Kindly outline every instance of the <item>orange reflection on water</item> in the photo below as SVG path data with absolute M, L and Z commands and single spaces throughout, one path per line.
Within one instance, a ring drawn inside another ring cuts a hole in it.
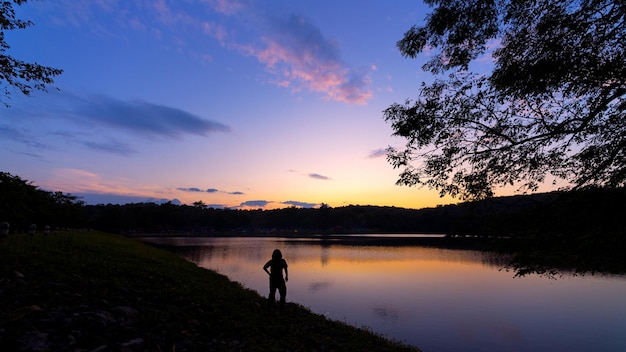
M 559 350 L 568 351 L 626 351 L 623 333 L 626 329 L 626 279 L 622 277 L 567 277 L 554 280 L 536 276 L 513 278 L 514 273 L 501 270 L 504 262 L 485 253 L 410 246 L 356 246 L 278 238 L 187 239 L 180 244 L 186 246 L 180 252 L 182 256 L 202 266 L 220 272 L 265 296 L 269 291 L 267 274 L 260 269 L 275 248 L 280 248 L 289 264 L 288 301 L 299 303 L 331 318 L 361 326 L 369 326 L 372 330 L 415 345 L 425 350 L 450 351 L 468 350 L 499 351 Z
M 320 266 L 327 270 L 338 273 L 356 273 L 360 272 L 375 273 L 388 273 L 433 272 L 442 272 L 457 271 L 459 267 L 492 266 L 484 260 L 483 253 L 467 251 L 458 251 L 434 248 L 416 247 L 362 247 L 358 248 L 352 247 L 334 246 L 321 249 L 319 253 L 309 253 L 304 257 L 300 251 L 298 255 L 297 265 L 304 270 L 311 267 L 318 271 Z

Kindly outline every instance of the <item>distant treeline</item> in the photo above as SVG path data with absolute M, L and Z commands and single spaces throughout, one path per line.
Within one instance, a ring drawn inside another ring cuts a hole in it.
M 289 208 L 270 210 L 248 210 L 209 208 L 203 205 L 185 205 L 146 203 L 85 205 L 77 197 L 59 192 L 47 192 L 16 176 L 0 172 L 0 222 L 9 222 L 13 231 L 25 231 L 30 224 L 55 228 L 87 228 L 118 233 L 170 233 L 196 235 L 231 233 L 259 234 L 276 233 L 435 233 L 458 236 L 525 237 L 541 234 L 588 235 L 599 233 L 609 233 L 622 235 L 625 231 L 626 189 L 607 189 L 597 188 L 571 192 L 558 192 L 493 198 L 481 201 L 419 209 L 355 205 L 331 207 L 324 204 L 319 208 Z
M 496 242 L 517 255 L 514 265 L 518 272 L 547 272 L 556 267 L 568 267 L 580 271 L 626 272 L 626 258 L 623 254 L 626 249 L 626 188 L 612 189 L 597 188 L 568 192 L 556 192 L 493 198 L 479 201 L 421 209 L 354 205 L 335 207 L 324 205 L 317 209 L 293 207 L 273 210 L 245 210 L 208 208 L 200 202 L 196 205 L 184 205 L 147 203 L 86 205 L 76 197 L 69 194 L 44 191 L 16 176 L 0 172 L 0 223 L 10 223 L 10 233 L 26 233 L 31 224 L 37 224 L 39 233 L 45 226 L 53 230 L 67 228 L 92 229 L 130 235 L 177 235 L 200 236 L 237 235 L 277 235 L 399 233 L 427 233 L 446 234 L 448 239 L 474 237 Z
M 501 197 L 475 202 L 421 209 L 411 209 L 391 207 L 352 205 L 333 208 L 325 205 L 317 209 L 293 207 L 273 210 L 244 210 L 208 208 L 184 205 L 144 203 L 120 205 L 83 206 L 84 225 L 88 227 L 111 232 L 168 233 L 183 233 L 193 235 L 205 235 L 225 233 L 265 234 L 272 233 L 435 233 L 459 236 L 486 236 L 491 237 L 532 236 L 545 233 L 584 234 L 599 232 L 624 232 L 625 189 L 614 190 L 594 189 L 575 192 L 558 192 L 524 196 Z

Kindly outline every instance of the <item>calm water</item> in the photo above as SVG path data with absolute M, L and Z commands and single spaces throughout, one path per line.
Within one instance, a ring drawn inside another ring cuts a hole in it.
M 144 240 L 177 246 L 177 251 L 185 258 L 203 267 L 217 271 L 265 296 L 269 292 L 267 275 L 262 271 L 262 265 L 269 259 L 274 248 L 280 248 L 289 265 L 288 301 L 296 302 L 330 318 L 361 327 L 365 326 L 388 337 L 417 346 L 425 351 L 626 351 L 626 276 L 563 277 L 556 280 L 537 276 L 514 278 L 514 273 L 502 270 L 498 261 L 483 253 L 463 250 L 448 250 L 409 246 L 380 247 L 343 245 L 279 238 L 152 238 Z

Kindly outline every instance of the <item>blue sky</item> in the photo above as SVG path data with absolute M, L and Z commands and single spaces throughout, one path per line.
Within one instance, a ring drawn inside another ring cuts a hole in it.
M 58 0 L 54 1 L 31 1 L 17 9 L 18 17 L 32 20 L 35 26 L 6 33 L 10 56 L 65 70 L 48 92 L 37 92 L 26 98 L 13 90 L 8 107 L 0 109 L 0 170 L 17 175 L 44 189 L 80 195 L 87 203 L 114 203 L 169 200 L 189 204 L 198 200 L 215 207 L 270 209 L 291 206 L 314 206 L 324 203 L 334 206 L 354 204 L 419 208 L 457 202 L 432 190 L 395 186 L 398 173 L 386 161 L 384 148 L 403 145 L 384 121 L 382 111 L 392 103 L 416 97 L 420 83 L 433 78 L 420 70 L 427 57 L 405 60 L 394 45 L 411 26 L 422 22 L 429 9 L 419 1 L 360 1 L 98 0 Z

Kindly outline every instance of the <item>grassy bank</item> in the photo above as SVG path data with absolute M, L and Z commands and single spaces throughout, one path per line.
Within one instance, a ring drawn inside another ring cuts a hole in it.
M 0 346 L 11 351 L 264 351 L 413 351 L 417 349 L 395 343 L 364 330 L 326 319 L 290 302 L 283 311 L 267 307 L 265 299 L 216 273 L 199 268 L 171 253 L 120 236 L 93 232 L 76 232 L 34 237 L 13 236 L 0 240 Z

